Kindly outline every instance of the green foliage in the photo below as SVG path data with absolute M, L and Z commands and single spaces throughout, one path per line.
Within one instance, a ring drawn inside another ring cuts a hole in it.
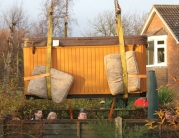
M 24 113 L 20 113 L 23 114 L 24 118 L 28 119 L 29 117 L 30 119 L 33 114 L 34 109 L 38 109 L 47 110 L 47 108 L 49 113 L 50 110 L 59 109 L 68 109 L 68 103 L 67 101 L 61 104 L 55 103 L 54 101 L 45 99 L 36 99 L 30 98 L 32 99 L 25 99 L 23 104 L 22 105 L 19 110 L 23 112 Z M 44 112 L 43 114 L 49 114 L 45 112 Z
M 94 99 L 88 98 L 90 99 L 84 98 L 86 99 L 72 99 L 72 105 L 73 109 L 78 109 L 82 108 L 87 109 L 99 109 L 100 108 L 100 104 L 101 98 L 92 98 Z
M 136 98 L 133 98 L 129 97 L 127 103 L 127 107 L 125 107 L 125 102 L 123 98 L 116 98 L 115 103 L 114 109 L 125 109 L 125 110 L 129 109 L 129 110 L 133 108 L 134 100 L 135 102 Z M 106 98 L 105 101 L 105 107 L 108 109 L 110 109 L 112 100 L 114 99 L 112 98 Z
M 147 127 L 143 126 L 134 125 L 134 127 L 130 127 L 125 124 L 123 128 L 123 138 L 157 138 L 157 137 L 153 135 L 151 137 L 148 133 Z
M 140 106 L 135 106 L 135 110 L 142 110 L 144 108 Z
M 67 99 L 64 103 L 59 104 L 52 101 L 53 100 L 40 99 L 36 99 L 30 98 L 32 99 L 25 100 L 25 102 L 22 107 L 21 109 L 24 110 L 33 110 L 35 108 L 39 108 L 43 110 L 50 109 L 67 109 L 69 108 L 69 104 Z M 99 109 L 100 107 L 100 101 L 101 99 L 99 98 L 95 98 L 97 99 L 71 99 L 72 110 L 73 109 L 80 110 L 80 108 L 89 109 L 87 110 L 92 109 Z
M 106 108 L 104 109 L 100 109 L 102 106 L 100 103 L 101 100 L 103 100 L 105 99 L 99 98 L 95 98 L 91 99 L 73 99 L 67 100 L 63 103 L 59 104 L 56 103 L 51 100 L 41 99 L 33 99 L 25 100 L 23 104 L 20 109 L 24 113 L 20 113 L 23 114 L 25 118 L 29 118 L 33 113 L 33 110 L 37 108 L 39 108 L 43 110 L 43 112 L 45 118 L 49 111 L 60 110 L 64 110 L 64 112 L 60 111 L 58 117 L 63 118 L 69 118 L 69 115 L 67 110 L 69 110 L 69 101 L 71 101 L 72 111 L 73 109 L 73 114 L 74 118 L 77 118 L 79 111 L 82 108 L 87 111 L 89 120 L 90 119 L 99 119 L 108 118 L 109 112 L 111 106 L 112 98 L 106 98 L 105 100 L 105 104 L 103 105 Z M 127 107 L 128 108 L 124 108 L 123 102 L 120 98 L 119 101 L 120 102 L 116 102 L 113 114 L 113 117 L 119 116 L 125 118 L 146 118 L 146 114 L 144 110 L 145 109 L 137 110 L 129 110 L 127 109 L 132 109 L 134 98 L 131 98 Z M 121 106 L 121 108 L 118 107 Z
M 15 113 L 15 111 L 19 110 L 19 109 L 22 105 L 25 99 L 22 92 L 17 91 L 13 91 L 6 93 L 3 92 L 1 88 L 0 93 L 0 110 L 1 108 L 0 113 L 0 117 L 2 117 L 8 114 L 14 115 Z
M 71 101 L 72 110 L 76 112 L 73 112 L 74 118 L 76 118 L 77 117 L 79 112 L 81 108 L 84 108 L 84 110 L 89 110 L 98 109 L 96 110 L 100 109 L 100 103 L 101 99 L 99 98 L 95 98 L 93 99 L 71 99 L 67 100 L 63 103 L 59 104 L 52 101 L 53 100 L 41 99 L 31 99 L 25 100 L 23 104 L 20 109 L 22 111 L 25 118 L 30 118 L 33 113 L 33 110 L 37 108 L 42 109 L 43 111 L 44 116 L 46 116 L 50 110 L 59 110 L 57 109 L 63 110 L 69 110 L 69 101 Z M 88 118 L 94 118 L 92 119 L 103 118 L 107 118 L 108 114 L 109 111 L 105 112 L 101 112 L 97 114 L 95 112 L 91 112 L 88 114 Z M 69 117 L 68 112 L 64 111 L 63 113 L 62 111 L 60 115 L 57 115 L 61 118 L 67 118 Z
M 132 97 L 129 97 L 128 100 L 128 104 L 126 108 L 126 109 L 130 109 L 128 110 L 133 109 L 135 100 L 138 98 L 134 97 L 136 98 Z
M 67 101 L 63 103 L 59 104 L 54 102 L 55 101 L 44 99 L 36 99 L 30 98 L 32 99 L 25 100 L 25 101 L 22 107 L 21 106 L 21 110 L 29 110 L 27 111 L 33 110 L 37 108 L 44 110 L 49 109 L 66 109 L 68 108 L 68 104 Z
M 179 136 L 179 119 L 178 121 L 179 115 L 179 109 L 177 105 L 174 109 L 170 108 L 171 109 L 160 109 L 160 110 L 155 112 L 155 113 L 158 117 L 160 119 L 156 120 L 147 120 L 147 123 L 144 125 L 147 126 L 149 130 L 154 130 L 156 127 L 160 132 L 160 137 L 166 136 L 164 137 L 169 138 L 178 138 Z
M 103 137 L 104 138 L 115 138 L 115 126 L 114 122 L 113 122 L 109 120 L 99 120 L 97 121 L 89 122 L 90 127 L 99 135 Z
M 119 131 L 116 127 L 114 122 L 110 120 L 99 120 L 97 121 L 89 122 L 90 127 L 99 135 L 104 138 L 121 138 L 121 136 L 119 132 L 117 131 Z M 141 126 L 135 125 L 131 127 L 132 126 L 127 126 L 125 122 L 124 122 L 122 130 L 122 138 L 158 138 L 153 134 L 152 133 L 150 134 L 149 135 L 148 130 L 146 126 Z
M 161 107 L 165 107 L 170 106 L 174 99 L 176 95 L 176 91 L 172 88 L 168 86 L 162 86 L 158 88 L 158 94 L 159 106 Z

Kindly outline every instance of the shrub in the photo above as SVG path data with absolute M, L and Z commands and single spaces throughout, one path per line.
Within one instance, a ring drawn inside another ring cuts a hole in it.
M 0 117 L 4 117 L 4 116 L 9 114 L 11 115 L 15 115 L 16 111 L 20 110 L 19 109 L 22 105 L 25 99 L 22 92 L 16 91 L 11 91 L 13 92 L 4 93 L 1 89 L 0 92 L 0 102 L 1 100 L 0 105 Z
M 125 122 L 123 122 L 122 133 L 122 137 L 120 134 L 118 131 L 119 131 L 116 127 L 114 122 L 110 120 L 99 120 L 97 121 L 89 122 L 90 127 L 99 135 L 104 138 L 116 138 L 114 137 L 119 138 L 158 138 L 154 135 L 148 134 L 148 130 L 146 126 L 142 126 L 134 125 L 133 127 L 129 126 L 127 126 Z
M 172 88 L 167 85 L 165 86 L 160 86 L 158 89 L 158 94 L 159 106 L 162 108 L 166 107 L 171 106 L 172 102 L 173 102 L 176 95 L 176 91 Z

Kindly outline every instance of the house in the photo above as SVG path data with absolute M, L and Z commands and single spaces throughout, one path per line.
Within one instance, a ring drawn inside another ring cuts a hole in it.
M 178 91 L 179 87 L 179 83 L 177 84 L 174 80 L 173 76 L 177 77 L 179 80 L 179 5 L 154 5 L 149 13 L 145 23 L 142 29 L 141 35 L 147 35 L 148 37 L 148 45 L 146 53 L 146 63 L 147 71 L 152 70 L 154 70 L 156 74 L 158 86 L 165 85 L 168 83 L 170 84 Z

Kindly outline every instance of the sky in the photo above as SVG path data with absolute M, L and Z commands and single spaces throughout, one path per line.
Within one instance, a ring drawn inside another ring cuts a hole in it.
M 91 19 L 95 18 L 97 14 L 103 12 L 103 11 L 114 10 L 114 0 L 73 0 L 74 5 L 72 9 L 69 8 L 69 9 L 74 17 L 77 21 L 78 25 L 73 26 L 73 29 L 72 36 L 76 37 L 81 36 L 81 32 L 83 32 L 83 30 L 88 30 L 88 20 Z M 120 14 L 130 11 L 139 11 L 144 12 L 142 11 L 149 12 L 153 5 L 158 4 L 175 4 L 179 5 L 179 0 L 118 0 L 120 6 L 122 10 L 122 13 Z M 8 9 L 9 6 L 14 5 L 12 4 L 16 1 L 19 2 L 23 1 L 25 9 L 25 10 L 28 14 L 30 19 L 33 20 L 34 20 L 39 17 L 38 16 L 40 12 L 40 3 L 44 0 L 0 0 L 0 9 Z

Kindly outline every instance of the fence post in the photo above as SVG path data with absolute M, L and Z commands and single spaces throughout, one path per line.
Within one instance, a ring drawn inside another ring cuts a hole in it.
M 4 118 L 0 118 L 0 138 L 3 138 L 4 136 Z
M 115 129 L 116 133 L 116 136 L 114 137 L 118 138 L 122 138 L 122 118 L 121 117 L 117 117 L 116 119 L 115 117 L 115 121 L 116 131 Z
M 80 138 L 81 138 L 80 134 L 81 132 L 81 128 L 80 130 L 81 126 L 80 128 L 80 123 L 81 122 L 77 121 L 77 137 Z
M 159 138 L 162 138 L 162 124 L 160 124 L 159 127 Z

